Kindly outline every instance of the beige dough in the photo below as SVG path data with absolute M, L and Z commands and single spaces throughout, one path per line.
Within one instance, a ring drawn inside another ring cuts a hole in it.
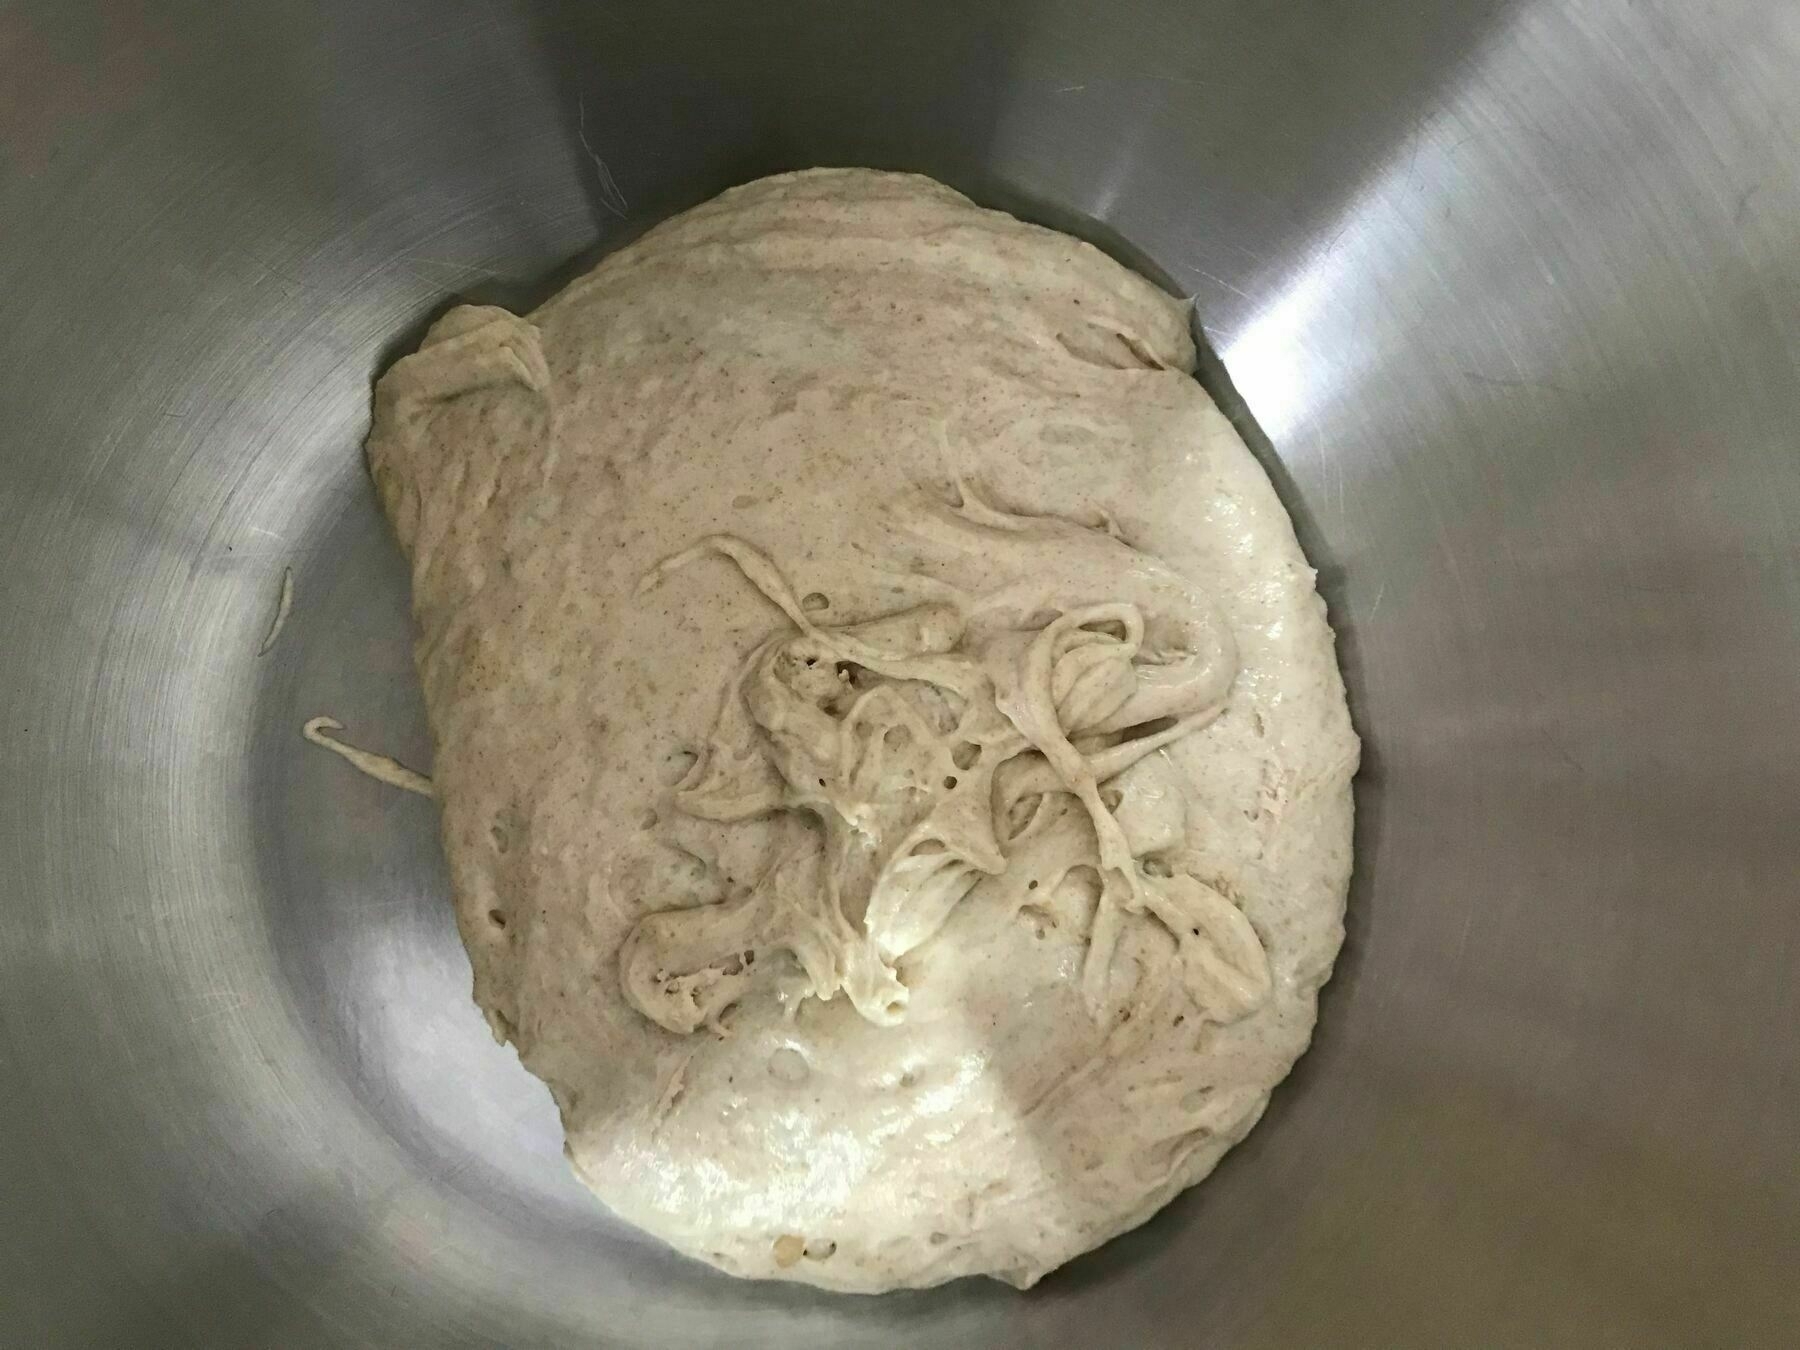
M 772 178 L 733 191 L 650 232 L 525 319 L 485 306 L 453 310 L 379 384 L 369 455 L 382 500 L 412 561 L 419 662 L 437 748 L 433 776 L 477 1002 L 557 1099 L 576 1172 L 620 1216 L 725 1271 L 867 1292 L 985 1272 L 1021 1286 L 1152 1215 L 1245 1134 L 1305 1044 L 1341 937 L 1357 747 L 1314 578 L 1265 476 L 1198 384 L 1184 307 L 1085 244 L 984 209 L 922 177 L 834 169 Z

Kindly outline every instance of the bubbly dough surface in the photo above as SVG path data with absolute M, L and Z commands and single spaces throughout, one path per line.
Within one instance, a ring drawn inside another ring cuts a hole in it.
M 1245 1134 L 1306 1042 L 1341 936 L 1357 746 L 1315 581 L 1265 475 L 1197 383 L 1184 306 L 1082 242 L 990 212 L 926 178 L 824 169 L 756 181 L 661 225 L 524 318 L 487 306 L 454 309 L 379 382 L 368 455 L 383 503 L 411 560 L 418 642 L 459 925 L 488 1021 L 555 1094 L 576 1172 L 618 1215 L 726 1271 L 866 1292 L 983 1272 L 1022 1285 L 1149 1217 Z

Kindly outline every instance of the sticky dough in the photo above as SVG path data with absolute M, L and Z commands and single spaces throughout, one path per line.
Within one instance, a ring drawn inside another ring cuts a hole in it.
M 1150 1216 L 1247 1132 L 1311 1034 L 1316 997 L 1341 941 L 1356 743 L 1314 578 L 1264 474 L 1197 384 L 1184 307 L 1085 244 L 977 207 L 926 178 L 837 169 L 772 178 L 726 193 L 615 254 L 526 319 L 487 306 L 454 309 L 379 382 L 369 456 L 383 503 L 412 562 L 419 664 L 436 742 L 433 778 L 477 1003 L 558 1101 L 575 1171 L 617 1214 L 730 1273 L 868 1292 L 985 1272 L 1021 1286 Z

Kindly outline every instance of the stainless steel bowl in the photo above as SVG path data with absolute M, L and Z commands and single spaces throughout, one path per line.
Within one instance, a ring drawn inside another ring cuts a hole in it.
M 16 0 L 0 6 L 0 1014 L 0 1343 L 9 1346 L 1152 1346 L 1792 1344 L 1800 1295 L 1800 81 L 1800 7 L 1788 0 L 1135 0 L 703 2 Z M 1320 564 L 1368 750 L 1350 938 L 1313 1051 L 1221 1172 L 1154 1222 L 1023 1295 L 983 1282 L 869 1301 L 730 1282 L 614 1226 L 565 1172 L 550 1100 L 483 1029 L 450 921 L 430 805 L 365 782 L 297 737 L 315 712 L 416 763 L 429 753 L 410 666 L 404 570 L 374 506 L 359 453 L 371 376 L 455 295 L 528 306 L 572 266 L 734 181 L 815 162 L 918 168 L 1025 215 L 1079 230 L 1193 295 L 1217 364 Z M 256 657 L 286 567 L 297 582 L 292 620 L 269 656 Z

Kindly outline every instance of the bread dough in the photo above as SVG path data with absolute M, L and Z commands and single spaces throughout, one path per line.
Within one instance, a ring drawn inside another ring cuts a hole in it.
M 476 1001 L 559 1103 L 576 1172 L 618 1215 L 729 1272 L 866 1292 L 985 1272 L 1021 1286 L 1150 1216 L 1247 1132 L 1311 1034 L 1316 996 L 1341 942 L 1356 745 L 1315 580 L 1266 477 L 1196 382 L 1185 307 L 1087 245 L 991 211 L 919 176 L 834 169 L 770 178 L 724 194 L 616 253 L 526 319 L 486 306 L 453 309 L 379 382 L 369 456 L 380 495 L 412 563 L 419 664 L 437 748 L 433 773 Z

